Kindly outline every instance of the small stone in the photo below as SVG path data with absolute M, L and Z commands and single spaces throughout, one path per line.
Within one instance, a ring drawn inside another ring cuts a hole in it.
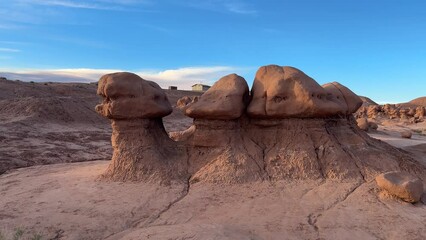
M 393 172 L 389 172 L 381 174 L 376 177 L 376 181 L 379 187 L 387 191 L 391 194 L 407 202 L 414 203 L 420 201 L 421 197 L 423 193 L 423 185 L 422 181 L 418 178 L 406 172 L 394 171 Z
M 405 131 L 401 132 L 401 137 L 404 138 L 410 139 L 412 136 L 412 132 L 410 131 Z
M 367 119 L 365 118 L 360 118 L 356 120 L 357 122 L 358 127 L 362 130 L 364 131 L 368 131 L 369 128 L 369 124 Z

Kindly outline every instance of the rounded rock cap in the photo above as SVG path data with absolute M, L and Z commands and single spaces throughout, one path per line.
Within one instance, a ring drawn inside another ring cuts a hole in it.
M 200 97 L 198 101 L 191 104 L 185 110 L 185 114 L 190 117 L 195 118 L 218 120 L 230 120 L 239 118 L 244 113 L 249 97 L 249 88 L 244 78 L 235 74 L 231 74 L 221 78 L 209 89 L 202 95 Z
M 127 72 L 118 72 L 116 73 L 106 74 L 100 78 L 98 85 L 97 94 L 103 97 L 103 103 L 96 106 L 96 111 L 103 116 L 113 119 L 155 118 L 158 118 L 166 116 L 172 112 L 172 108 L 165 93 L 157 83 L 143 79 L 135 74 Z
M 257 72 L 253 83 L 252 94 L 252 100 L 248 107 L 247 112 L 249 116 L 257 118 L 288 118 L 292 117 L 301 118 L 306 118 L 327 117 L 336 115 L 343 112 L 342 106 L 328 98 L 328 93 L 314 80 L 301 71 L 293 67 L 273 65 L 260 67 Z

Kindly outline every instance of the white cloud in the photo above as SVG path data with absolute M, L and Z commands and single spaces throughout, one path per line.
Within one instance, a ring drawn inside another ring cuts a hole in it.
M 0 52 L 20 52 L 22 51 L 18 49 L 8 48 L 0 48 Z
M 209 67 L 189 67 L 174 69 L 159 71 L 146 70 L 132 71 L 145 79 L 157 82 L 161 87 L 166 88 L 171 85 L 176 86 L 180 89 L 185 89 L 189 90 L 193 84 L 197 83 L 210 84 L 210 85 L 223 76 L 239 71 L 244 71 L 244 68 L 239 68 L 224 66 L 211 66 Z M 108 73 L 124 71 L 120 69 L 90 69 L 82 68 L 80 69 L 63 69 L 41 70 L 10 70 L 0 69 L 0 75 L 9 79 L 14 80 L 18 79 L 24 81 L 47 82 L 96 82 L 103 75 Z

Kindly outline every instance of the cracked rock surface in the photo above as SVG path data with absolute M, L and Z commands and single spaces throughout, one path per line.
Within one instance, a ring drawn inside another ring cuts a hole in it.
M 13 234 L 15 226 L 20 226 L 27 233 L 36 232 L 41 233 L 47 240 L 59 235 L 61 239 L 282 239 L 282 235 L 289 239 L 426 239 L 426 206 L 421 203 L 413 204 L 395 201 L 392 197 L 378 194 L 380 191 L 374 181 L 351 180 L 342 182 L 327 180 L 284 181 L 228 185 L 197 183 L 188 185 L 187 183 L 173 184 L 168 186 L 138 182 L 139 183 L 100 182 L 94 180 L 106 167 L 108 163 L 101 161 L 33 167 L 18 170 L 0 177 L 0 224 L 3 234 Z

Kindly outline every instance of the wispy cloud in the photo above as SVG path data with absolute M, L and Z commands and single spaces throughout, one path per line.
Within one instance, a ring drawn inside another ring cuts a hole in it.
M 28 42 L 14 41 L 0 41 L 0 44 L 4 44 L 15 45 L 25 45 L 29 44 Z
M 8 48 L 0 48 L 0 52 L 20 52 L 22 51 L 18 49 Z
M 101 10 L 114 10 L 118 8 L 116 7 L 106 6 L 104 5 L 96 4 L 85 2 L 76 1 L 56 0 L 23 0 L 23 2 L 30 4 L 39 5 L 52 6 L 56 6 L 70 8 L 92 9 Z
M 157 71 L 151 70 L 132 71 L 145 79 L 157 82 L 161 87 L 166 88 L 171 85 L 178 86 L 179 89 L 191 89 L 191 86 L 196 83 L 212 84 L 221 77 L 228 74 L 240 71 L 243 68 L 239 68 L 226 66 L 210 66 L 206 67 L 189 67 Z M 119 69 L 92 69 L 82 68 L 80 69 L 63 69 L 41 70 L 12 70 L 0 69 L 0 75 L 13 80 L 17 79 L 25 81 L 48 82 L 92 82 L 97 81 L 103 75 L 108 73 L 126 71 Z
M 197 8 L 205 10 L 225 12 L 236 13 L 234 14 L 252 15 L 256 15 L 257 11 L 253 8 L 253 6 L 246 1 L 242 0 L 211 0 L 197 1 L 189 0 L 191 1 L 186 1 L 182 4 L 185 4 L 191 7 Z
M 40 5 L 56 7 L 73 8 L 83 9 L 102 10 L 131 10 L 133 9 L 124 7 L 132 5 L 147 4 L 151 1 L 143 0 L 90 0 L 92 1 L 84 0 L 11 0 L 16 1 L 20 3 L 24 3 L 30 5 Z

